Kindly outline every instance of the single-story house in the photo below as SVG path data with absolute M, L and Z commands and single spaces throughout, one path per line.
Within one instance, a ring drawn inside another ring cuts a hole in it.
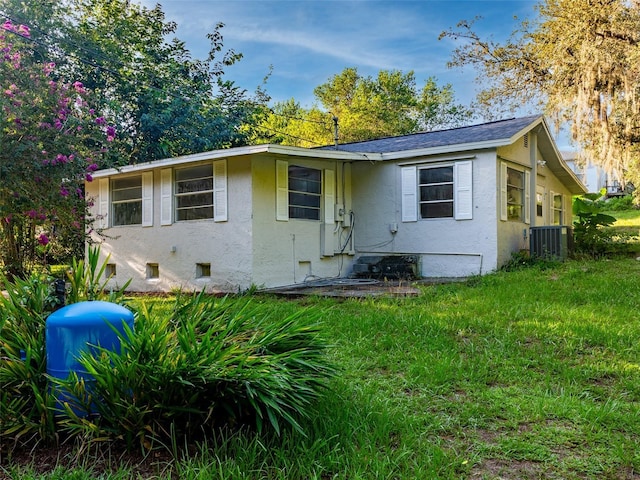
M 408 258 L 419 277 L 461 277 L 492 272 L 509 260 L 513 252 L 529 249 L 530 227 L 572 224 L 571 195 L 586 193 L 585 187 L 563 161 L 543 116 L 529 116 L 457 128 L 313 149 L 268 144 L 218 150 L 95 172 L 94 180 L 86 184 L 87 196 L 93 200 L 91 209 L 103 260 L 109 257 L 106 273 L 119 286 L 131 279 L 130 290 L 147 292 L 177 289 L 235 292 L 255 287 L 289 286 L 310 280 L 342 278 L 367 270 L 371 258 Z

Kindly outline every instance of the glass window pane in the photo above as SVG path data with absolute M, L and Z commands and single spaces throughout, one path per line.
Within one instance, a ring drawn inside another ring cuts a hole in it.
M 182 193 L 186 193 L 204 191 L 213 189 L 213 178 L 209 177 L 210 178 L 205 178 L 189 180 L 181 181 L 176 182 L 176 193 L 180 194 Z
M 299 193 L 289 192 L 289 204 L 295 206 L 302 206 L 320 208 L 320 196 L 316 195 L 305 194 Z
M 112 226 L 131 225 L 142 224 L 142 206 L 141 202 L 137 202 L 117 203 L 112 205 Z
M 141 188 L 142 184 L 142 176 L 132 176 L 134 177 L 129 177 L 114 179 L 112 181 L 112 188 L 113 190 L 126 188 L 139 187 Z
M 112 190 L 112 201 L 116 202 L 123 201 L 138 199 L 142 198 L 142 187 L 132 187 L 134 188 L 116 189 Z
M 305 192 L 319 194 L 321 193 L 321 182 L 312 181 L 307 179 L 299 179 L 289 177 L 289 190 L 301 192 Z
M 440 218 L 453 217 L 453 202 L 448 202 L 428 203 L 424 203 L 420 205 L 421 214 L 421 218 Z
M 175 173 L 175 177 L 177 181 L 189 180 L 193 179 L 204 178 L 213 176 L 213 164 L 204 164 L 199 166 L 180 169 L 177 169 Z
M 203 206 L 209 206 L 213 205 L 213 193 L 200 193 L 198 194 L 193 194 L 189 195 L 177 196 L 176 199 L 177 208 L 181 208 Z
M 184 209 L 178 209 L 176 212 L 176 217 L 178 221 L 197 220 L 213 218 L 213 209 L 212 205 L 207 207 L 200 207 Z
M 290 206 L 289 209 L 289 214 L 290 218 L 304 219 L 315 220 L 320 220 L 320 210 L 316 209 L 300 207 Z
M 446 185 L 420 186 L 420 197 L 421 201 L 453 200 L 453 187 L 454 186 L 451 184 Z
M 562 207 L 562 196 L 560 195 L 554 195 L 553 201 L 554 203 L 554 208 L 557 209 L 561 209 Z
M 524 176 L 523 172 L 521 172 L 508 168 L 507 171 L 507 184 L 510 185 L 521 188 L 523 187 L 524 182 L 523 178 Z
M 453 182 L 453 167 L 447 167 L 425 168 L 419 170 L 419 178 L 420 184 L 439 183 Z

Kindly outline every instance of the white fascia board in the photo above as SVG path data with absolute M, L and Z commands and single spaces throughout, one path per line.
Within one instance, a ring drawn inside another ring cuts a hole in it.
M 382 154 L 382 161 L 393 160 L 399 160 L 413 158 L 421 156 L 426 156 L 448 154 L 477 150 L 483 150 L 496 148 L 510 144 L 510 139 L 500 139 L 489 141 L 449 145 L 435 147 L 385 153 Z
M 305 157 L 346 161 L 363 160 L 380 160 L 380 154 L 368 154 L 330 150 L 319 150 L 297 147 L 268 144 L 249 146 L 222 149 L 141 163 L 96 171 L 91 175 L 95 178 L 106 177 L 121 174 L 134 173 L 152 169 L 175 166 L 202 161 L 238 157 L 249 155 L 265 153 L 287 156 Z
M 547 123 L 543 117 L 541 117 L 541 128 L 545 130 L 545 135 L 548 137 L 549 143 L 552 148 L 555 159 L 549 167 L 558 178 L 568 187 L 572 194 L 583 194 L 588 192 L 587 188 L 568 165 L 558 148 L 556 143 L 551 133 Z M 567 184 L 565 180 L 569 180 L 569 184 L 573 181 L 574 185 Z M 557 163 L 557 167 L 552 164 Z

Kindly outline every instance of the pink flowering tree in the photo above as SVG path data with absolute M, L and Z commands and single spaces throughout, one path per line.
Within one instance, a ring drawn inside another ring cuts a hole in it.
M 84 180 L 91 180 L 91 173 L 97 169 L 109 143 L 115 136 L 115 129 L 90 107 L 90 94 L 80 82 L 68 83 L 57 80 L 55 64 L 40 61 L 32 56 L 29 29 L 23 25 L 15 25 L 8 21 L 0 26 L 0 261 L 5 272 L 13 276 L 23 276 L 46 259 L 46 254 L 56 250 L 64 251 L 66 244 L 76 244 L 84 237 L 87 226 L 87 205 L 82 188 Z

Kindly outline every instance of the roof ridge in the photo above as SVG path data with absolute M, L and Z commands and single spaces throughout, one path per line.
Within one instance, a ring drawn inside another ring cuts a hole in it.
M 380 137 L 370 139 L 344 143 L 340 143 L 339 146 L 355 145 L 357 144 L 370 142 L 389 139 L 398 139 L 400 138 L 426 134 L 452 131 L 496 124 L 498 123 L 519 120 L 538 118 L 544 115 L 540 114 L 535 114 L 533 115 L 507 118 L 463 126 L 446 128 L 437 130 L 428 130 L 410 133 L 409 134 Z M 329 144 L 328 146 L 318 147 L 313 148 L 324 148 L 331 147 Z

